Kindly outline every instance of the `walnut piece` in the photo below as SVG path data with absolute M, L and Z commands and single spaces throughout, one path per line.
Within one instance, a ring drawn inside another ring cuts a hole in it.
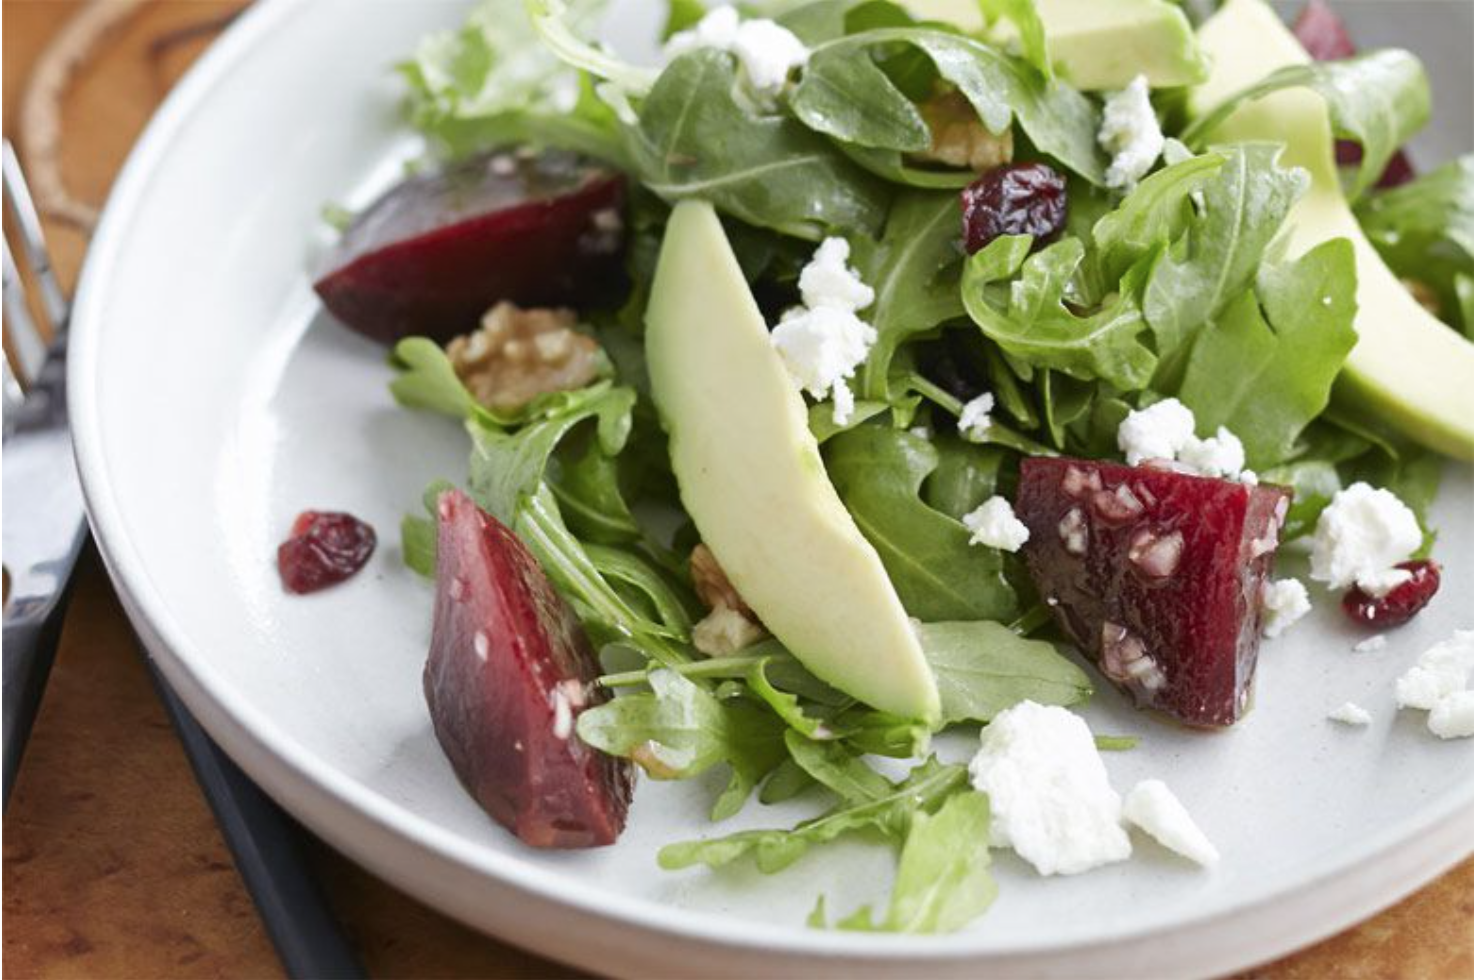
M 1013 140 L 1011 128 L 1000 134 L 991 133 L 982 123 L 975 109 L 961 92 L 953 90 L 933 97 L 918 107 L 932 135 L 931 148 L 913 155 L 917 160 L 972 170 L 980 173 L 1010 162 L 1013 154 Z
M 485 314 L 477 331 L 451 340 L 445 349 L 455 371 L 477 402 L 494 411 L 515 411 L 542 394 L 585 387 L 598 377 L 598 345 L 594 340 L 575 331 L 576 315 L 569 309 L 522 309 L 504 300 Z
M 690 555 L 690 567 L 694 587 L 699 598 L 712 611 L 694 626 L 692 634 L 693 645 L 701 652 L 714 657 L 730 655 L 766 637 L 768 633 L 734 587 L 708 547 L 698 543 Z
M 694 588 L 702 602 L 710 609 L 725 606 L 743 615 L 757 619 L 731 583 L 709 548 L 703 544 L 697 544 L 691 554 L 689 561 Z

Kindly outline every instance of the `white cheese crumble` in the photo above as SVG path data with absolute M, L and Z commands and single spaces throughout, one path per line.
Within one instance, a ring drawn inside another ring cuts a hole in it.
M 1261 597 L 1263 609 L 1263 634 L 1269 638 L 1277 637 L 1312 609 L 1305 586 L 1298 580 L 1291 578 L 1264 582 Z
M 1126 796 L 1123 807 L 1123 816 L 1126 821 L 1138 827 L 1167 848 L 1205 867 L 1211 867 L 1219 861 L 1221 854 L 1195 822 L 1181 802 L 1161 780 L 1149 779 L 1138 783 Z
M 847 264 L 850 246 L 842 238 L 827 238 L 800 274 L 800 287 L 805 305 L 789 310 L 773 330 L 770 338 L 796 384 L 816 399 L 833 398 L 835 424 L 847 425 L 853 415 L 854 397 L 846 381 L 864 361 L 877 335 L 874 329 L 855 314 L 873 302 L 874 293 Z
M 708 615 L 694 625 L 691 635 L 693 645 L 701 652 L 712 657 L 730 656 L 765 638 L 768 634 L 763 627 L 724 603 L 719 603 Z
M 960 414 L 958 424 L 959 433 L 967 440 L 973 442 L 980 442 L 991 425 L 991 412 L 995 404 L 994 394 L 985 392 L 963 404 Z
M 1353 652 L 1360 653 L 1368 653 L 1383 650 L 1387 645 L 1386 635 L 1378 634 L 1363 640 L 1357 643 L 1353 647 Z
M 572 708 L 568 698 L 561 687 L 555 687 L 552 694 L 554 717 L 552 728 L 553 735 L 560 740 L 567 740 L 573 732 L 573 719 Z
M 1429 714 L 1428 723 L 1429 730 L 1440 738 L 1445 739 L 1474 737 L 1474 691 L 1465 690 L 1448 695 L 1439 700 Z
M 1327 718 L 1345 725 L 1360 727 L 1370 725 L 1373 716 L 1364 708 L 1348 700 L 1328 713 Z
M 1436 644 L 1421 655 L 1416 664 L 1396 681 L 1396 699 L 1399 707 L 1433 710 L 1444 697 L 1463 692 L 1474 669 L 1474 630 L 1456 630 L 1451 638 Z
M 735 7 L 723 6 L 714 9 L 692 28 L 675 34 L 665 43 L 665 54 L 668 60 L 698 48 L 712 48 L 730 52 L 737 58 L 748 84 L 756 95 L 770 99 L 782 90 L 791 71 L 806 64 L 810 51 L 791 31 L 768 19 L 741 20 Z
M 1148 459 L 1175 460 L 1178 455 L 1194 438 L 1195 419 L 1192 411 L 1175 398 L 1168 398 L 1142 409 L 1131 411 L 1120 424 L 1117 435 L 1118 446 L 1125 455 L 1128 464 L 1134 466 Z
M 963 516 L 962 522 L 972 534 L 970 542 L 1015 553 L 1029 539 L 1029 530 L 1017 517 L 1009 501 L 1003 497 L 995 495 L 971 512 Z
M 1118 190 L 1130 190 L 1151 168 L 1164 149 L 1165 140 L 1150 100 L 1149 83 L 1144 75 L 1138 75 L 1123 89 L 1106 97 L 1097 139 L 1101 147 L 1113 156 L 1105 175 L 1107 187 Z
M 973 786 L 988 794 L 992 809 L 992 844 L 1011 848 L 1044 875 L 1074 874 L 1130 857 L 1131 841 L 1120 825 L 1122 801 L 1112 787 L 1088 726 L 1082 719 L 1062 708 L 1025 701 L 998 714 L 982 731 L 980 748 L 969 767 Z
M 1312 541 L 1310 576 L 1335 590 L 1355 584 L 1370 595 L 1381 596 L 1410 577 L 1410 572 L 1392 567 L 1410 556 L 1422 544 L 1422 532 L 1412 511 L 1390 491 L 1358 482 L 1339 491 L 1319 517 Z
M 1215 436 L 1200 440 L 1193 437 L 1180 451 L 1178 459 L 1206 476 L 1223 478 L 1236 477 L 1241 479 L 1245 460 L 1245 452 L 1242 442 L 1226 427 L 1220 426 Z

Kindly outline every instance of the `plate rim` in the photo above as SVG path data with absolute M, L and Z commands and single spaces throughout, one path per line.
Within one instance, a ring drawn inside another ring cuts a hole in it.
M 1193 952 L 1156 965 L 1185 973 L 1250 967 L 1338 931 L 1392 904 L 1474 852 L 1458 831 L 1474 818 L 1474 786 L 1417 810 L 1416 815 L 1360 841 L 1318 875 L 1176 920 L 1104 938 L 1084 937 L 1064 942 L 1003 940 L 982 950 L 968 940 L 977 933 L 922 937 L 779 929 L 643 898 L 624 897 L 614 904 L 578 888 L 568 873 L 540 868 L 518 856 L 472 846 L 409 808 L 373 792 L 313 755 L 272 724 L 270 717 L 235 696 L 206 663 L 193 658 L 186 634 L 151 581 L 140 545 L 132 538 L 111 489 L 99 411 L 100 335 L 111 281 L 159 161 L 172 152 L 173 140 L 208 100 L 219 84 L 291 17 L 312 6 L 309 0 L 264 0 L 251 8 L 191 67 L 155 113 L 115 179 L 83 266 L 74 309 L 68 381 L 74 449 L 94 539 L 131 621 L 171 684 L 216 741 L 270 794 L 322 836 L 388 880 L 461 920 L 486 931 L 486 922 L 412 882 L 396 860 L 424 855 L 586 916 L 673 939 L 717 945 L 749 955 L 785 956 L 811 962 L 848 960 L 888 968 L 909 963 L 934 969 L 953 962 L 975 967 L 994 960 L 1041 966 L 1068 961 L 1106 965 L 1092 954 L 1133 950 L 1171 938 Z M 1240 930 L 1279 937 L 1247 951 L 1223 949 L 1216 960 L 1203 962 L 1203 945 L 1236 923 Z M 364 853 L 344 827 L 364 819 L 399 845 L 397 854 Z M 1337 908 L 1309 914 L 1307 908 L 1334 894 Z M 1315 919 L 1286 929 L 1296 910 Z M 573 950 L 543 950 L 568 960 Z

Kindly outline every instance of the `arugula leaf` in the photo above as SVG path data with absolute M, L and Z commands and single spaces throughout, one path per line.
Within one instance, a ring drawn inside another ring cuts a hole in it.
M 852 752 L 838 743 L 814 741 L 791 729 L 785 735 L 785 743 L 793 762 L 814 781 L 836 794 L 846 804 L 860 804 L 882 799 L 892 792 L 892 784 Z
M 772 874 L 789 866 L 815 844 L 827 842 L 853 831 L 872 828 L 893 838 L 904 839 L 916 814 L 928 812 L 967 781 L 966 769 L 958 765 L 943 765 L 934 756 L 916 768 L 901 783 L 893 784 L 885 796 L 855 804 L 843 803 L 815 818 L 803 822 L 791 829 L 749 830 L 722 837 L 671 844 L 660 849 L 658 861 L 665 870 L 676 870 L 697 865 L 719 868 L 751 854 L 760 872 Z
M 928 57 L 941 77 L 957 87 L 978 112 L 986 129 L 1000 134 L 1016 119 L 1034 146 L 1094 184 L 1103 184 L 1105 163 L 1096 141 L 1100 114 L 1092 101 L 1062 82 L 1049 83 L 1021 62 L 974 38 L 926 27 L 889 27 L 859 32 L 816 47 L 788 101 L 795 115 L 813 130 L 846 144 L 900 152 L 913 152 L 929 146 L 929 135 L 912 101 L 884 72 L 855 65 L 872 61 L 876 54 L 907 45 Z
M 772 659 L 764 658 L 749 667 L 745 678 L 749 687 L 755 695 L 768 705 L 792 730 L 807 739 L 833 740 L 837 734 L 826 725 L 823 719 L 805 712 L 797 695 L 781 690 L 773 684 L 765 673 Z
M 939 464 L 938 452 L 927 440 L 893 428 L 867 425 L 836 436 L 825 446 L 824 458 L 830 479 L 863 534 L 875 546 L 907 612 L 926 620 L 1008 619 L 1017 613 L 1017 600 L 1002 571 L 1002 558 L 997 550 L 971 545 L 969 531 L 957 520 L 929 507 L 920 497 L 921 485 Z
M 600 45 L 596 45 L 577 36 L 569 24 L 569 8 L 565 0 L 525 0 L 526 14 L 546 49 L 570 66 L 583 70 L 615 84 L 629 94 L 639 95 L 649 91 L 659 73 L 654 70 L 633 65 L 611 54 Z
M 389 385 L 391 393 L 398 403 L 405 407 L 432 411 L 459 419 L 469 418 L 477 414 L 478 405 L 456 373 L 446 353 L 439 345 L 425 337 L 408 337 L 398 342 L 393 349 L 391 362 L 399 372 Z M 488 413 L 487 424 L 496 428 L 501 421 Z
M 676 592 L 661 574 L 646 561 L 634 552 L 585 542 L 583 548 L 590 562 L 606 581 L 623 583 L 645 599 L 654 613 L 654 619 L 666 628 L 670 637 L 684 643 L 688 638 L 691 626 L 690 610 L 694 603 L 694 597 L 684 597 Z
M 942 700 L 942 724 L 966 721 L 989 721 L 1000 712 L 1024 700 L 1053 705 L 1071 705 L 1086 700 L 1092 693 L 1091 683 L 1084 671 L 1046 642 L 1024 638 L 996 621 L 926 623 L 918 628 L 923 651 L 933 671 Z
M 834 420 L 834 409 L 831 402 L 823 402 L 810 405 L 808 411 L 808 426 L 817 443 L 821 445 L 837 434 L 854 428 L 890 409 L 891 405 L 879 401 L 857 400 L 849 420 L 842 425 Z
M 719 820 L 738 812 L 754 786 L 786 757 L 782 722 L 744 699 L 721 700 L 673 671 L 660 669 L 649 672 L 650 693 L 627 694 L 579 714 L 576 733 L 584 742 L 608 754 L 634 759 L 653 779 L 688 779 L 722 762 L 732 768 L 730 783 L 718 799 L 711 818 Z
M 774 769 L 763 782 L 758 795 L 759 802 L 768 805 L 780 803 L 798 796 L 816 785 L 812 777 L 791 759 L 787 759 Z
M 1046 81 L 1052 81 L 1054 77 L 1053 67 L 1048 53 L 1046 31 L 1034 0 L 978 0 L 978 5 L 990 26 L 1001 18 L 1008 21 L 1017 29 L 1020 52 L 1025 60 L 1037 70 Z
M 919 812 L 914 818 L 902 851 L 885 918 L 876 925 L 867 906 L 837 923 L 839 929 L 859 931 L 879 931 L 921 934 L 957 931 L 985 912 L 997 896 L 997 886 L 992 876 L 989 835 L 991 816 L 988 795 L 967 789 L 948 798 L 934 816 Z M 822 926 L 824 913 L 821 903 L 810 916 L 810 924 Z
M 1110 285 L 1118 282 L 1130 266 L 1159 246 L 1175 241 L 1186 229 L 1193 213 L 1191 197 L 1220 171 L 1228 157 L 1222 152 L 1209 152 L 1165 167 L 1146 177 L 1116 207 L 1095 221 L 1091 234 L 1095 250 L 1092 257 L 1102 280 Z
M 955 195 L 913 191 L 900 194 L 893 203 L 880 241 L 852 240 L 853 263 L 861 276 L 875 290 L 875 300 L 864 314 L 878 334 L 860 371 L 859 394 L 864 399 L 886 402 L 892 398 L 889 385 L 891 361 L 902 343 L 964 313 L 956 288 L 961 230 L 960 210 Z
M 619 484 L 619 465 L 617 456 L 606 453 L 592 439 L 582 453 L 570 459 L 562 453 L 551 461 L 549 484 L 571 529 L 583 539 L 604 544 L 633 544 L 641 539 L 643 532 L 630 510 Z
M 1277 164 L 1284 147 L 1277 144 L 1243 143 L 1223 149 L 1226 158 L 1216 174 L 1202 189 L 1203 203 L 1184 234 L 1157 262 L 1145 284 L 1142 309 L 1156 339 L 1158 356 L 1167 360 L 1191 334 L 1193 330 L 1212 318 L 1250 286 L 1266 252 L 1289 211 L 1308 186 L 1308 176 L 1300 168 L 1284 169 Z
M 1341 61 L 1316 62 L 1283 67 L 1225 100 L 1209 113 L 1195 120 L 1181 135 L 1182 141 L 1192 146 L 1208 136 L 1239 107 L 1286 88 L 1310 87 L 1326 101 L 1334 136 L 1361 144 L 1363 156 L 1347 187 L 1348 198 L 1354 201 L 1377 181 L 1394 152 L 1426 124 L 1431 112 L 1431 97 L 1427 78 L 1419 58 L 1404 50 L 1390 49 L 1371 52 Z
M 1066 238 L 1029 257 L 1032 236 L 1001 236 L 969 259 L 963 272 L 962 295 L 968 313 L 984 334 L 1004 351 L 1017 374 L 1030 381 L 1033 368 L 1052 368 L 1082 379 L 1102 378 L 1127 391 L 1141 388 L 1150 379 L 1157 357 L 1139 339 L 1147 325 L 1135 297 L 1151 263 L 1151 256 L 1138 262 L 1127 274 L 1119 294 L 1090 316 L 1078 317 L 1064 306 L 1067 289 L 1084 256 L 1084 247 L 1078 238 Z M 1021 272 L 1021 276 L 1004 295 L 991 288 Z
M 678 57 L 667 67 L 639 109 L 639 126 L 628 133 L 635 173 L 647 188 L 668 202 L 694 196 L 707 199 L 720 210 L 750 224 L 773 229 L 795 237 L 817 240 L 832 228 L 866 235 L 875 232 L 889 195 L 883 184 L 848 161 L 823 139 L 785 115 L 766 115 L 738 101 L 737 74 L 733 56 L 720 51 L 700 48 Z
M 433 579 L 436 575 L 438 542 L 435 522 L 427 518 L 414 515 L 405 515 L 401 521 L 401 549 L 404 562 L 412 570 L 422 576 Z
M 1438 296 L 1441 319 L 1462 327 L 1465 334 L 1474 337 L 1474 293 L 1474 233 L 1474 153 L 1450 162 L 1402 186 L 1368 194 L 1357 207 L 1357 215 L 1366 234 L 1386 262 L 1398 274 L 1431 287 Z
M 1199 428 L 1209 432 L 1225 425 L 1241 438 L 1251 468 L 1271 467 L 1289 458 L 1302 431 L 1329 404 L 1331 387 L 1355 341 L 1355 257 L 1349 240 L 1335 239 L 1322 244 L 1294 262 L 1261 266 L 1255 289 L 1243 292 L 1215 322 L 1200 332 L 1188 356 L 1184 380 L 1177 396 L 1196 414 Z
M 950 435 L 936 438 L 932 441 L 938 456 L 938 464 L 923 485 L 922 495 L 927 505 L 959 521 L 998 491 L 1000 471 L 1006 459 L 1006 452 L 998 447 L 973 444 Z

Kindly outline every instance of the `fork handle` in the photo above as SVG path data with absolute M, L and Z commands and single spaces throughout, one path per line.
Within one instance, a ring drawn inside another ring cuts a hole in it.
M 10 795 L 54 660 L 70 590 L 68 586 L 44 616 L 4 624 L 3 636 L 3 714 L 0 718 L 0 727 L 3 731 L 3 796 L 0 800 L 0 808 L 7 807 Z

